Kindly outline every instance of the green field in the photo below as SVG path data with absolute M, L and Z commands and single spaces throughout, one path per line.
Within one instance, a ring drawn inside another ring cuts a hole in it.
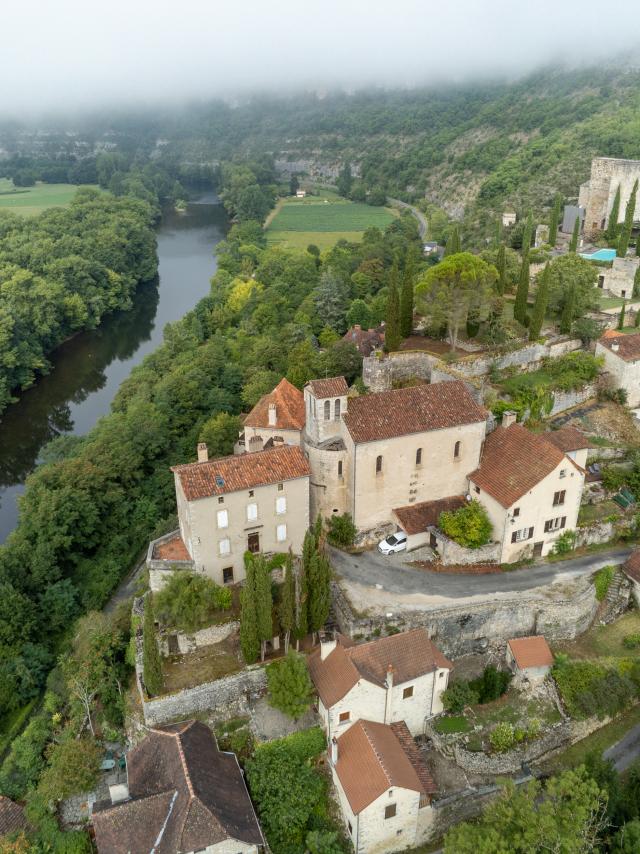
M 66 184 L 37 184 L 33 187 L 13 187 L 13 183 L 5 179 L 0 179 L 0 210 L 9 210 L 22 215 L 31 216 L 39 213 L 51 207 L 68 205 L 78 189 L 78 185 Z
M 354 243 L 360 240 L 365 230 L 370 227 L 384 228 L 398 215 L 392 209 L 351 202 L 341 198 L 332 193 L 323 193 L 322 197 L 314 196 L 300 200 L 294 199 L 283 200 L 278 206 L 267 226 L 267 243 L 283 243 L 298 248 L 305 248 L 312 243 L 324 250 L 342 238 Z

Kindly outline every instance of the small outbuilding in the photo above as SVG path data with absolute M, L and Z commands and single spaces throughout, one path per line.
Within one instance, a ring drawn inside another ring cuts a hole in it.
M 306 191 L 303 189 L 298 189 L 296 192 L 296 198 L 300 199 L 304 199 L 306 196 Z
M 637 607 L 640 607 L 640 549 L 636 549 L 622 566 L 623 572 L 630 581 L 632 585 L 632 595 L 635 601 Z
M 528 637 L 510 639 L 507 643 L 506 658 L 508 665 L 515 675 L 523 677 L 531 681 L 544 679 L 549 672 L 553 664 L 553 656 L 544 636 L 530 636 Z
M 460 495 L 426 502 L 420 502 L 415 504 L 393 509 L 392 513 L 399 526 L 407 535 L 407 552 L 422 546 L 429 545 L 433 548 L 437 547 L 436 539 L 430 528 L 437 527 L 441 512 L 449 512 L 457 510 L 466 505 L 467 501 L 464 496 Z
M 517 217 L 515 210 L 505 210 L 502 215 L 502 223 L 503 227 L 507 228 L 512 226 L 516 223 Z

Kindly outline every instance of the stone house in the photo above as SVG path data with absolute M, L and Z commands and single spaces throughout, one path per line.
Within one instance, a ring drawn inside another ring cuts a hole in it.
M 508 640 L 506 650 L 506 660 L 509 667 L 516 676 L 533 681 L 539 681 L 546 677 L 554 663 L 553 656 L 545 638 L 539 635 Z
M 244 420 L 243 429 L 235 449 L 235 453 L 253 452 L 277 446 L 281 444 L 300 445 L 305 422 L 304 398 L 302 393 L 284 377 L 273 391 L 261 398 Z
M 502 214 L 502 226 L 506 228 L 513 226 L 516 222 L 517 218 L 516 212 L 512 210 L 505 210 Z
M 640 549 L 636 549 L 623 565 L 622 568 L 623 572 L 630 581 L 632 585 L 632 595 L 637 607 L 640 607 Z
M 364 329 L 358 324 L 356 324 L 345 333 L 342 340 L 355 346 L 360 354 L 364 357 L 370 356 L 374 351 L 383 347 L 385 338 L 384 325 L 377 328 Z
M 332 739 L 330 744 L 331 770 L 345 824 L 356 854 L 383 854 L 415 847 L 425 841 L 432 823 L 431 797 L 436 788 L 419 750 L 403 721 L 389 725 L 362 719 L 342 734 Z
M 640 405 L 640 332 L 627 335 L 613 330 L 607 330 L 596 343 L 595 355 L 604 357 L 604 368 L 613 378 L 617 387 L 625 390 L 627 394 L 627 402 L 630 407 L 636 407 Z
M 584 229 L 586 234 L 592 236 L 607 228 L 611 211 L 618 186 L 621 190 L 620 197 L 619 222 L 623 221 L 627 202 L 630 196 L 635 180 L 640 179 L 640 160 L 629 160 L 607 157 L 596 157 L 592 159 L 590 179 L 580 186 L 578 205 L 585 209 Z
M 640 258 L 634 257 L 627 258 L 614 258 L 611 268 L 603 267 L 599 269 L 597 286 L 601 289 L 608 291 L 611 295 L 621 298 L 631 299 L 633 294 L 635 277 L 637 273 L 640 263 Z
M 209 854 L 256 854 L 265 850 L 265 842 L 235 754 L 219 751 L 212 731 L 201 722 L 189 721 L 151 729 L 145 739 L 127 754 L 127 784 L 111 787 L 111 800 L 94 804 L 92 820 L 99 854 L 165 854 L 205 852 Z
M 543 438 L 553 444 L 563 452 L 583 469 L 586 469 L 588 456 L 589 442 L 580 430 L 571 426 L 567 426 L 554 430 L 543 433 Z
M 540 557 L 550 553 L 558 537 L 563 531 L 576 529 L 585 475 L 584 469 L 548 438 L 551 434 L 534 434 L 522 426 L 508 420 L 489 435 L 484 445 L 480 466 L 469 475 L 469 493 L 484 505 L 493 527 L 493 536 L 501 545 L 500 563 L 510 563 L 528 557 Z
M 442 693 L 447 688 L 452 665 L 429 639 L 426 630 L 420 628 L 358 645 L 343 636 L 324 642 L 309 656 L 308 664 L 310 675 L 318 694 L 318 711 L 328 738 L 340 735 L 361 718 L 385 724 L 403 721 L 412 734 L 417 735 L 424 733 L 425 721 L 442 712 Z
M 180 539 L 193 564 L 193 571 L 204 573 L 219 584 L 233 583 L 244 579 L 244 552 L 284 552 L 290 549 L 295 553 L 300 553 L 304 536 L 309 526 L 309 464 L 301 448 L 293 445 L 284 445 L 269 450 L 210 460 L 206 458 L 206 448 L 199 448 L 200 459 L 196 462 L 173 467 L 179 524 Z M 152 590 L 156 587 L 151 576 Z M 150 575 L 155 571 L 152 564 Z

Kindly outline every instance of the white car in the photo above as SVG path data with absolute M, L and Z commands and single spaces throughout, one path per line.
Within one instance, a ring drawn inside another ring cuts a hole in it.
M 389 536 L 378 544 L 378 550 L 383 554 L 387 555 L 406 550 L 407 546 L 407 537 L 406 533 L 400 531 Z

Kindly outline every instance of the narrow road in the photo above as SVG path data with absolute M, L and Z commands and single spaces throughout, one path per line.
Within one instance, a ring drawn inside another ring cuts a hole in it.
M 424 214 L 417 208 L 407 203 L 400 200 L 388 197 L 387 201 L 403 209 L 408 209 L 417 220 L 419 232 L 421 239 L 424 240 L 428 229 L 428 223 Z
M 385 556 L 374 549 L 354 556 L 330 547 L 331 561 L 336 572 L 348 581 L 367 586 L 381 585 L 383 590 L 396 594 L 421 594 L 455 599 L 476 596 L 487 596 L 498 593 L 516 593 L 590 574 L 606 565 L 623 563 L 634 549 L 626 547 L 617 547 L 609 550 L 553 563 L 534 564 L 513 571 L 484 574 L 449 574 L 412 567 L 403 562 L 411 557 L 402 554 Z
M 628 731 L 622 739 L 607 749 L 603 754 L 604 758 L 612 760 L 615 768 L 620 773 L 626 771 L 632 764 L 640 759 L 640 723 Z

